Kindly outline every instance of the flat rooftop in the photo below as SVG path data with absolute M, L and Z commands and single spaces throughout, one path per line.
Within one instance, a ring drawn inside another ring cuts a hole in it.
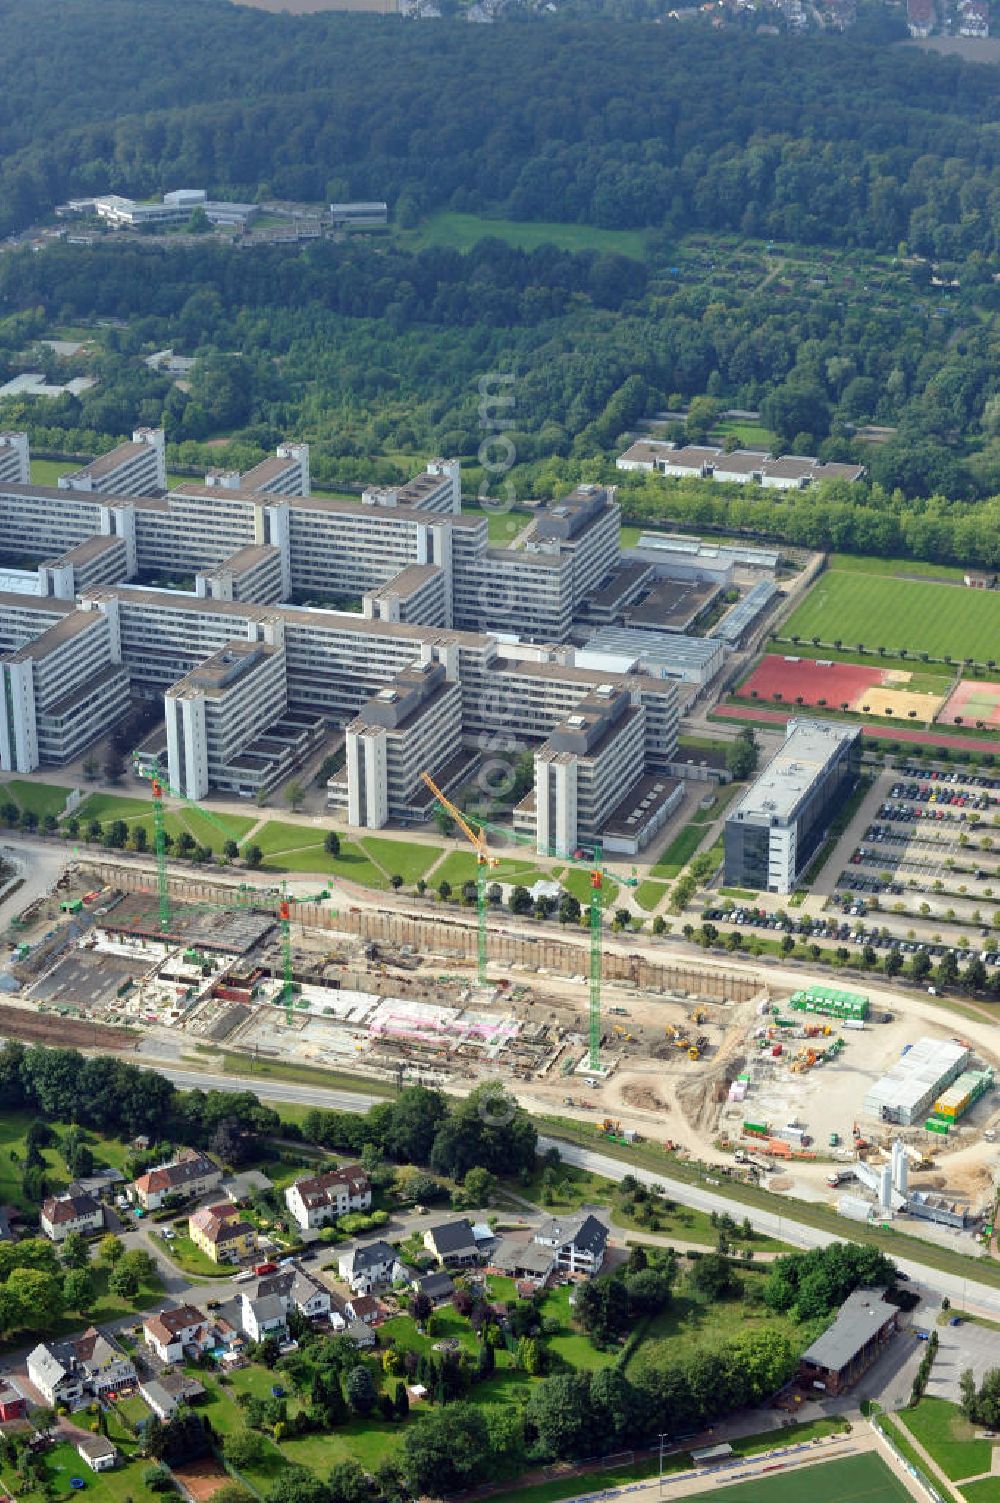
M 88 475 L 93 478 L 101 478 L 125 465 L 148 454 L 155 464 L 156 451 L 149 445 L 139 442 L 130 441 L 122 444 L 105 454 L 98 457 L 89 464 L 72 473 L 64 478 L 73 479 L 79 476 Z
M 838 752 L 846 745 L 860 738 L 860 727 L 819 720 L 794 719 L 788 722 L 788 733 L 782 747 L 730 812 L 728 819 L 748 818 L 760 820 L 788 819 L 793 816 L 804 795 Z
M 596 631 L 587 641 L 584 650 L 588 652 L 600 652 L 638 660 L 648 665 L 668 672 L 672 669 L 703 668 L 714 661 L 725 650 L 716 639 L 689 636 L 679 632 L 663 632 L 635 627 L 605 626 Z
M 680 633 L 709 607 L 721 591 L 721 586 L 713 581 L 662 580 L 658 582 L 640 602 L 626 609 L 625 618 L 630 625 Z

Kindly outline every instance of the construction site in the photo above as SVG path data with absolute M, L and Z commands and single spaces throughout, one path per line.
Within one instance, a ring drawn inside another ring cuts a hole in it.
M 864 994 L 818 986 L 781 988 L 749 966 L 658 961 L 646 945 L 627 950 L 597 928 L 597 974 L 592 943 L 499 912 L 481 932 L 475 914 L 422 912 L 412 904 L 353 903 L 325 889 L 294 899 L 279 889 L 164 871 L 82 854 L 66 866 L 53 892 L 22 909 L 11 928 L 0 1031 L 7 1036 L 133 1051 L 240 1072 L 235 1060 L 274 1061 L 398 1084 L 416 1080 L 461 1092 L 485 1078 L 505 1079 L 527 1106 L 593 1123 L 597 1135 L 658 1141 L 676 1153 L 791 1194 L 834 1202 L 847 1218 L 919 1218 L 925 1234 L 992 1231 L 998 1111 L 990 1049 L 952 1032 L 947 1014 L 920 1018 L 884 1010 Z M 908 1182 L 899 1189 L 898 1154 L 905 1154 Z

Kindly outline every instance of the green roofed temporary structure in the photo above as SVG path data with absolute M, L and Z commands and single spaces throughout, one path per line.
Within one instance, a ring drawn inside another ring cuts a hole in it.
M 869 998 L 865 995 L 823 986 L 814 986 L 796 992 L 789 998 L 788 1005 L 792 1010 L 816 1013 L 842 1019 L 863 1020 L 867 1017 L 869 1009 Z

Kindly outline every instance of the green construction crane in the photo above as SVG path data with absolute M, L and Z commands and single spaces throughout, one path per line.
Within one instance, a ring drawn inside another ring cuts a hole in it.
M 487 981 L 487 871 L 498 862 L 489 852 L 487 832 L 524 844 L 531 844 L 537 853 L 566 861 L 589 870 L 591 893 L 589 908 L 590 949 L 589 980 L 589 1044 L 588 1067 L 596 1072 L 600 1068 L 602 977 L 602 907 L 603 881 L 606 876 L 626 886 L 637 886 L 637 877 L 624 878 L 615 876 L 602 865 L 601 847 L 595 847 L 588 858 L 569 855 L 539 846 L 532 837 L 492 823 L 474 815 L 466 816 L 444 795 L 427 772 L 420 774 L 440 807 L 454 819 L 477 852 L 478 979 L 482 985 Z
M 164 798 L 167 794 L 189 805 L 220 831 L 227 841 L 235 838 L 232 832 L 210 811 L 169 784 L 157 758 L 149 758 L 133 757 L 133 770 L 136 776 L 150 782 L 153 803 L 154 849 L 156 859 L 159 918 L 161 930 L 166 932 L 170 925 L 170 899 L 168 882 Z

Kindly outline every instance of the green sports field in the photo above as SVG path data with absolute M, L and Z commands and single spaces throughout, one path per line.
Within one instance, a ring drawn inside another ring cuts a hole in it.
M 801 1503 L 805 1498 L 811 1503 L 912 1503 L 910 1494 L 879 1456 L 867 1452 L 805 1467 L 799 1467 L 724 1488 L 724 1497 L 734 1503 Z M 715 1490 L 707 1485 L 706 1494 Z
M 912 656 L 924 651 L 935 657 L 967 658 L 983 662 L 1000 657 L 1000 592 L 970 590 L 955 585 L 916 582 L 874 574 L 829 570 L 821 576 L 781 631 L 784 638 L 797 635 L 805 645 L 815 636 L 828 645 L 840 640 L 847 647 L 862 643 L 869 651 L 883 647 L 891 653 L 904 649 Z

